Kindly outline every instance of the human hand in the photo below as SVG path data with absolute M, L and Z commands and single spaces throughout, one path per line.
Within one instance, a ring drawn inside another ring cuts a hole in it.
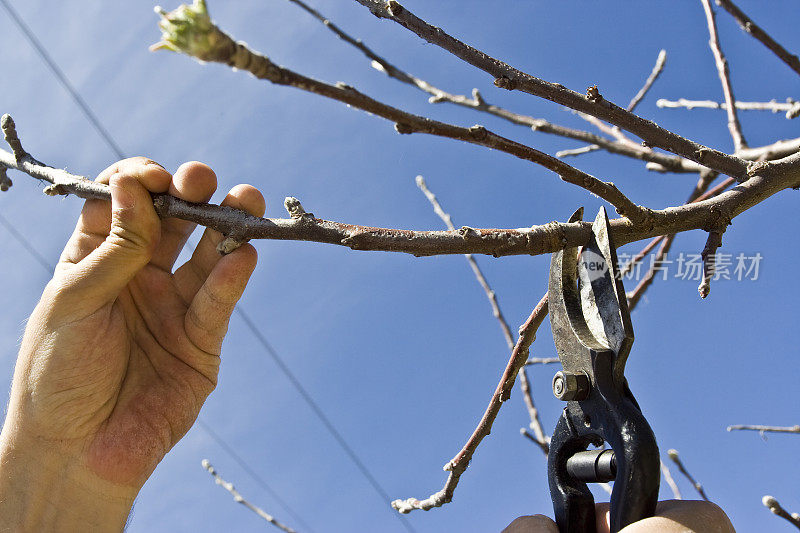
M 655 516 L 634 523 L 622 529 L 621 533 L 736 533 L 725 512 L 713 503 L 704 501 L 682 500 L 666 500 L 658 503 Z M 558 529 L 554 521 L 543 515 L 518 517 L 501 533 L 558 533 Z M 597 533 L 609 533 L 609 503 L 598 503 L 596 507 Z
M 64 250 L 54 274 L 27 325 L 16 366 L 8 412 L 0 441 L 0 506 L 0 523 L 20 525 L 20 529 L 68 529 L 65 513 L 81 520 L 121 529 L 137 493 L 162 458 L 190 428 L 217 381 L 221 346 L 232 312 L 257 262 L 256 250 L 247 243 L 225 257 L 215 251 L 222 235 L 207 229 L 191 259 L 172 274 L 173 265 L 195 224 L 175 219 L 159 220 L 149 194 L 166 192 L 189 201 L 207 201 L 216 189 L 216 175 L 203 163 L 184 163 L 173 176 L 152 161 L 134 157 L 110 166 L 96 179 L 111 186 L 112 203 L 92 199 L 86 202 L 76 228 Z M 255 188 L 242 184 L 231 190 L 223 204 L 241 208 L 257 216 L 264 215 L 264 199 Z M 59 507 L 36 513 L 37 504 Z M 8 502 L 11 493 L 17 493 L 24 501 Z

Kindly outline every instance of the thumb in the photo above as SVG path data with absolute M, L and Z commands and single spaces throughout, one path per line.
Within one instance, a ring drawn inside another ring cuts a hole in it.
M 160 231 L 160 221 L 155 211 L 150 194 L 137 177 L 136 173 L 123 172 L 114 173 L 109 180 L 111 196 L 111 222 L 109 232 L 103 242 L 83 259 L 72 272 L 72 287 L 79 290 L 84 304 L 97 307 L 115 299 L 120 292 L 149 261 L 158 242 Z

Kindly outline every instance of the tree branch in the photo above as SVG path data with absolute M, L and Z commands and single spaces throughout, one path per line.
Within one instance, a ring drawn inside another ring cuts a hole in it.
M 167 49 L 184 53 L 202 61 L 223 63 L 275 84 L 293 87 L 344 103 L 350 106 L 394 122 L 396 131 L 401 134 L 422 133 L 459 140 L 497 150 L 540 165 L 556 173 L 562 180 L 579 186 L 607 201 L 620 213 L 634 221 L 643 222 L 650 216 L 648 210 L 638 206 L 625 196 L 613 183 L 604 182 L 557 159 L 540 151 L 496 134 L 479 125 L 468 128 L 456 126 L 406 112 L 378 101 L 345 84 L 331 85 L 305 76 L 275 64 L 265 56 L 251 50 L 244 43 L 235 41 L 213 24 L 203 3 L 196 1 L 191 7 L 183 6 L 169 13 L 158 11 L 163 18 L 159 24 L 163 32 L 162 41 L 152 46 L 150 50 Z
M 800 115 L 800 102 L 788 98 L 784 104 L 773 99 L 768 102 L 749 102 L 735 101 L 736 110 L 746 110 L 769 111 L 774 113 L 785 112 L 787 119 L 793 119 Z M 660 108 L 685 108 L 691 110 L 697 108 L 718 109 L 727 110 L 727 106 L 725 102 L 720 103 L 712 100 L 690 100 L 682 98 L 676 101 L 665 99 L 657 100 L 656 105 Z
M 700 496 L 706 501 L 710 501 L 705 492 L 701 484 L 695 480 L 695 479 L 687 470 L 681 460 L 678 453 L 675 449 L 668 450 L 668 455 L 670 458 L 676 465 L 679 470 L 691 483 Z
M 790 513 L 784 509 L 776 499 L 773 496 L 767 495 L 762 498 L 763 505 L 769 509 L 774 514 L 786 520 L 800 530 L 800 514 L 796 513 Z
M 756 24 L 730 0 L 716 0 L 716 4 L 722 7 L 731 14 L 743 30 L 758 40 L 789 66 L 793 70 L 800 75 L 800 60 L 797 55 L 791 53 L 778 43 L 760 27 Z
M 626 110 L 632 113 L 650 89 L 662 72 L 666 63 L 667 55 L 666 50 L 662 49 L 659 53 L 655 64 L 650 74 L 642 87 L 629 103 Z
M 162 218 L 175 217 L 209 227 L 240 242 L 250 239 L 298 240 L 340 245 L 359 250 L 403 252 L 418 256 L 477 253 L 498 257 L 509 255 L 541 255 L 571 246 L 582 246 L 590 236 L 591 226 L 588 222 L 563 223 L 555 222 L 518 229 L 475 229 L 464 226 L 457 231 L 418 231 L 362 226 L 319 219 L 308 213 L 289 219 L 272 219 L 255 217 L 237 209 L 210 204 L 192 203 L 164 194 L 154 196 L 154 207 Z M 698 229 L 712 230 L 723 220 L 727 221 L 782 190 L 800 186 L 800 153 L 779 160 L 754 164 L 752 177 L 746 182 L 713 198 L 681 206 L 648 212 L 650 222 L 638 225 L 622 218 L 611 220 L 611 230 L 614 241 L 619 246 L 646 238 Z M 108 187 L 84 177 L 45 165 L 26 153 L 18 160 L 9 152 L 0 149 L 0 167 L 17 170 L 51 184 L 44 191 L 49 194 L 74 194 L 82 198 L 110 200 Z
M 679 488 L 677 484 L 672 476 L 671 472 L 665 463 L 661 459 L 660 463 L 661 471 L 663 475 L 665 481 L 670 488 L 673 493 L 674 498 L 680 500 L 682 499 L 682 495 Z
M 736 152 L 748 146 L 743 136 L 736 111 L 735 99 L 730 80 L 729 66 L 727 60 L 722 51 L 719 40 L 715 18 L 715 14 L 710 4 L 710 0 L 701 0 L 705 12 L 709 34 L 709 45 L 714 56 L 726 103 L 726 109 L 728 117 L 728 126 Z
M 491 305 L 493 316 L 497 319 L 509 350 L 513 350 L 515 344 L 510 327 L 502 312 L 494 290 L 493 291 L 474 257 L 470 254 L 466 254 L 465 257 L 478 282 L 483 289 Z M 549 448 L 548 440 L 543 428 L 532 394 L 529 377 L 524 366 L 519 371 L 520 383 L 524 401 L 530 418 L 530 427 L 534 432 L 539 443 L 546 455 Z M 428 188 L 422 176 L 416 176 L 416 183 L 432 206 L 435 213 L 445 224 L 449 230 L 455 231 L 451 216 L 443 210 L 436 196 Z
M 232 495 L 235 502 L 240 503 L 266 521 L 272 524 L 286 533 L 296 533 L 296 531 L 278 521 L 274 517 L 248 501 L 236 490 L 232 483 L 228 482 L 221 477 L 207 459 L 203 459 L 202 464 L 203 468 L 213 476 L 216 484 L 220 485 Z
M 652 151 L 640 146 L 611 141 L 593 133 L 553 124 L 545 120 L 522 114 L 488 103 L 477 89 L 473 89 L 472 98 L 447 92 L 414 75 L 402 70 L 377 53 L 362 41 L 348 34 L 321 13 L 300 0 L 288 0 L 310 14 L 322 23 L 337 36 L 360 51 L 371 61 L 374 68 L 401 82 L 412 86 L 430 95 L 429 103 L 447 102 L 502 118 L 512 123 L 530 128 L 534 131 L 561 136 L 592 143 L 593 149 L 603 148 L 612 153 L 663 165 L 664 167 L 681 171 L 681 158 Z M 629 111 L 636 106 L 661 72 L 666 61 L 666 52 L 662 50 L 658 57 L 656 64 L 645 84 L 628 106 Z M 555 157 L 563 157 L 564 152 L 558 152 Z M 587 151 L 585 147 L 579 150 Z
M 451 501 L 456 487 L 461 476 L 467 468 L 477 447 L 484 438 L 489 435 L 493 423 L 504 401 L 508 400 L 518 372 L 527 359 L 529 347 L 535 338 L 536 332 L 548 313 L 547 294 L 540 301 L 520 329 L 519 336 L 506 368 L 484 414 L 475 430 L 459 453 L 449 462 L 444 466 L 444 470 L 450 472 L 442 489 L 421 501 L 415 498 L 393 501 L 391 505 L 401 513 L 408 513 L 416 509 L 427 510 L 435 507 L 439 507 Z
M 732 425 L 727 427 L 727 431 L 743 430 L 756 431 L 763 434 L 765 432 L 790 433 L 795 433 L 800 434 L 800 425 L 798 425 L 787 427 L 774 426 L 756 425 Z
M 378 17 L 392 20 L 429 42 L 441 47 L 457 57 L 494 77 L 496 86 L 510 90 L 519 90 L 535 96 L 541 97 L 583 113 L 592 115 L 633 133 L 652 146 L 664 149 L 715 170 L 742 180 L 746 179 L 748 165 L 745 161 L 699 144 L 663 128 L 651 121 L 642 118 L 604 99 L 596 89 L 584 96 L 561 85 L 548 82 L 521 71 L 462 42 L 419 18 L 394 0 L 356 0 Z

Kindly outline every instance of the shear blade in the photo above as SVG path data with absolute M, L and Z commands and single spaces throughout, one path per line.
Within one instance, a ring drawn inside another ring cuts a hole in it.
M 584 320 L 596 343 L 617 353 L 625 355 L 633 340 L 633 332 L 627 305 L 627 299 L 621 283 L 615 247 L 611 241 L 608 219 L 605 208 L 601 208 L 592 226 L 592 239 L 583 249 L 579 258 L 577 272 L 581 307 Z

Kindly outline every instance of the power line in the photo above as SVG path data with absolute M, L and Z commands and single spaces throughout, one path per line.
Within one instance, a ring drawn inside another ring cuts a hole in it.
M 312 410 L 385 504 L 391 500 L 388 494 L 375 477 L 309 393 L 291 371 L 288 366 L 271 345 L 242 307 L 237 305 L 235 311 Z M 69 93 L 91 124 L 119 159 L 125 159 L 125 154 L 60 68 L 56 62 L 40 42 L 33 31 L 22 19 L 7 0 L 0 0 L 19 28 L 62 85 Z M 52 272 L 49 262 L 35 250 L 31 243 L 4 218 L 0 218 L 2 223 L 29 253 L 43 266 Z M 407 520 L 392 509 L 392 515 L 399 520 L 410 533 L 416 532 Z M 218 434 L 209 431 L 210 427 L 199 421 L 202 428 L 219 443 L 224 442 Z M 244 470 L 266 489 L 267 485 L 257 476 L 253 476 L 254 472 L 252 468 L 243 466 Z M 275 498 L 293 517 L 295 513 L 278 498 Z M 235 453 L 230 455 L 241 465 L 247 464 Z M 229 453 L 234 449 L 226 443 L 222 447 Z M 266 490 L 276 497 L 272 489 Z
M 1 3 L 28 40 L 43 61 L 47 64 L 51 71 L 65 89 L 69 92 L 73 99 L 96 130 L 103 138 L 119 159 L 124 159 L 124 153 L 105 128 L 86 102 L 82 97 L 38 39 L 31 29 L 13 8 L 7 0 L 0 0 Z

